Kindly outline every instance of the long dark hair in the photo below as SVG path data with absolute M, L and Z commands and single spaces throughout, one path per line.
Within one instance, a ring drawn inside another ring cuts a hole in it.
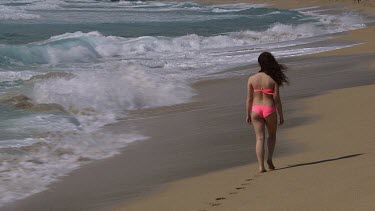
M 284 72 L 288 68 L 284 65 L 278 63 L 275 58 L 271 53 L 267 52 L 262 52 L 258 58 L 258 62 L 261 68 L 260 72 L 263 72 L 270 76 L 279 86 L 282 86 L 284 83 L 289 84 L 289 81 Z

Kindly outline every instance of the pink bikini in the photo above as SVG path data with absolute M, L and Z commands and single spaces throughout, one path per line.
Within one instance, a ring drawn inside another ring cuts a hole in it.
M 252 112 L 254 112 L 258 114 L 261 118 L 265 118 L 271 114 L 277 111 L 275 106 L 257 105 L 253 105 L 252 108 Z M 274 90 L 269 88 L 270 89 L 266 89 L 260 88 L 262 89 L 254 89 L 254 92 L 261 92 L 265 94 L 274 95 Z

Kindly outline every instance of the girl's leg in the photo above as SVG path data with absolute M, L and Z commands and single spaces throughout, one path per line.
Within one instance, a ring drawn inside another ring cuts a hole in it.
M 267 163 L 270 170 L 274 170 L 275 168 L 274 164 L 273 163 L 273 155 L 276 142 L 277 121 L 277 113 L 275 112 L 266 117 L 265 121 L 266 123 L 268 134 L 267 147 L 268 145 L 268 154 Z
M 259 166 L 259 172 L 261 173 L 266 171 L 264 165 L 264 154 L 265 148 L 264 150 L 265 131 L 265 120 L 262 118 L 257 114 L 253 112 L 252 115 L 252 122 L 256 136 L 256 153 Z

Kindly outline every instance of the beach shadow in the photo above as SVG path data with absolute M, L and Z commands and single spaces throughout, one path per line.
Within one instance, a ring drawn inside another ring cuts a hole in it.
M 297 167 L 309 165 L 313 165 L 322 163 L 335 161 L 345 159 L 356 157 L 362 155 L 363 155 L 363 153 L 359 153 L 357 154 L 353 154 L 339 157 L 335 158 L 322 160 L 318 161 L 304 163 L 289 165 L 286 167 L 278 168 L 275 170 L 280 170 L 285 169 Z

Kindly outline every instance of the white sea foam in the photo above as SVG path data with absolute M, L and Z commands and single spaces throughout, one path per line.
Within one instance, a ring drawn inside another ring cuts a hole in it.
M 3 72 L 0 68 L 0 82 L 5 81 L 10 81 L 23 80 L 27 80 L 31 78 L 31 77 L 39 74 L 41 74 L 36 72 L 30 71 L 15 71 L 3 70 Z
M 319 18 L 319 22 L 326 26 L 327 29 L 332 32 L 340 32 L 345 31 L 352 30 L 365 27 L 364 21 L 362 17 L 358 14 L 349 12 L 342 15 L 336 16 L 338 15 L 322 15 L 316 16 Z
M 63 0 L 16 0 L 18 1 L 10 0 L 2 0 L 0 3 L 4 7 L 5 7 L 10 10 L 21 10 L 25 11 L 40 10 L 47 10 L 63 8 L 60 6 L 67 5 L 67 3 Z M 16 4 L 14 5 L 11 4 Z
M 17 20 L 32 19 L 36 19 L 40 18 L 40 15 L 36 14 L 32 14 L 20 8 L 12 7 L 1 5 L 0 6 L 0 20 Z
M 294 9 L 296 11 L 303 11 L 317 9 L 322 8 L 319 6 L 311 6 L 309 7 L 305 7 Z
M 0 145 L 0 170 L 1 174 L 0 181 L 0 206 L 12 201 L 21 199 L 47 189 L 47 185 L 58 180 L 58 178 L 67 174 L 81 165 L 93 160 L 106 158 L 117 154 L 119 149 L 134 141 L 147 138 L 136 134 L 110 135 L 97 132 L 95 133 L 77 133 L 63 134 L 42 138 L 30 138 L 23 140 L 11 140 L 7 142 L 17 143 L 10 148 L 2 148 Z
M 108 63 L 106 67 L 111 70 L 100 69 L 96 71 L 92 70 L 88 72 L 76 72 L 77 76 L 70 79 L 60 78 L 53 78 L 36 82 L 30 96 L 38 103 L 55 103 L 61 105 L 79 120 L 82 128 L 86 130 L 94 130 L 101 126 L 114 121 L 125 111 L 152 107 L 172 105 L 187 102 L 193 95 L 192 89 L 185 83 L 176 81 L 169 81 L 151 72 L 146 72 L 140 67 L 128 64 L 127 62 L 117 62 L 111 68 Z

